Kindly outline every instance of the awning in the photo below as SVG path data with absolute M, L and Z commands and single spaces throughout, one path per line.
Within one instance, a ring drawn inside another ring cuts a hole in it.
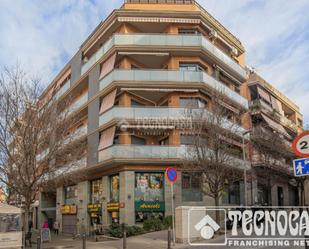
M 111 108 L 114 104 L 116 95 L 117 89 L 114 90 L 105 96 L 102 100 L 100 108 L 100 112 L 99 112 L 100 114 Z
M 194 89 L 169 89 L 153 88 L 121 88 L 121 91 L 146 91 L 155 92 L 153 91 L 158 92 L 176 92 L 174 91 L 181 92 L 197 92 L 200 90 Z
M 181 18 L 165 18 L 147 17 L 118 17 L 117 21 L 118 20 L 120 22 L 141 22 L 162 23 L 182 23 L 199 24 L 201 20 L 197 19 Z
M 104 149 L 112 145 L 113 145 L 113 143 L 115 132 L 116 127 L 114 126 L 105 130 L 101 133 L 99 145 L 98 149 L 99 151 Z
M 266 123 L 272 128 L 282 134 L 289 138 L 291 137 L 284 128 L 281 124 L 279 124 L 271 119 L 272 118 L 267 117 L 265 114 L 261 114 Z
M 270 99 L 270 95 L 265 91 L 259 87 L 257 87 L 258 94 L 259 94 L 261 98 L 262 96 L 262 98 L 270 103 L 271 102 Z
M 116 53 L 115 53 L 110 57 L 103 63 L 101 68 L 100 79 L 101 79 L 114 69 L 115 62 L 116 58 Z

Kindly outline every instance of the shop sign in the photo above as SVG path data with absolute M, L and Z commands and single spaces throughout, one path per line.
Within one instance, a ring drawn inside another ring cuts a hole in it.
M 92 204 L 94 203 L 91 203 L 87 205 L 87 209 L 89 213 L 97 212 L 101 212 L 102 210 L 102 204 L 98 203 Z
M 108 212 L 112 212 L 119 211 L 119 203 L 117 203 L 119 202 L 115 203 L 109 202 L 111 203 L 107 203 L 107 210 Z
M 165 204 L 166 203 L 157 201 L 153 202 L 147 201 L 149 202 L 141 201 L 136 201 L 135 204 L 135 211 L 140 212 L 164 212 L 165 210 Z
M 61 213 L 64 214 L 77 214 L 77 206 L 75 205 L 63 205 L 61 208 Z

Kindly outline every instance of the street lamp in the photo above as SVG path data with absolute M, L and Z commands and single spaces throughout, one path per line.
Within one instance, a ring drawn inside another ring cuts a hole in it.
M 247 202 L 247 170 L 245 166 L 244 169 L 244 204 L 246 207 L 248 203 Z M 245 144 L 245 135 L 250 133 L 251 131 L 252 130 L 248 130 L 242 133 L 242 147 L 243 157 L 243 161 L 246 161 Z

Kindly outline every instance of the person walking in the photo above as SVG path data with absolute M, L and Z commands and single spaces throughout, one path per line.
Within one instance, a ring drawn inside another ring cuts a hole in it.
M 54 232 L 57 236 L 59 234 L 59 230 L 60 226 L 59 222 L 56 220 L 53 225 Z

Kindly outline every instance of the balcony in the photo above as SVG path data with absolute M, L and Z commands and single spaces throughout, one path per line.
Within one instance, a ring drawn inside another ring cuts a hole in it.
M 219 81 L 207 74 L 203 72 L 181 71 L 157 70 L 120 70 L 116 69 L 109 74 L 100 81 L 100 90 L 102 90 L 113 82 L 121 81 L 124 82 L 143 82 L 141 83 L 150 82 L 167 84 L 170 83 L 176 83 L 180 86 L 188 87 L 188 83 L 192 83 L 203 84 L 209 88 L 227 96 L 231 100 L 243 108 L 248 109 L 248 101 L 243 97 L 229 88 Z
M 239 79 L 245 80 L 247 75 L 245 70 L 236 62 L 213 44 L 206 38 L 201 35 L 188 35 L 156 34 L 114 34 L 87 62 L 82 66 L 81 73 L 82 75 L 87 71 L 105 54 L 114 46 L 135 46 L 139 49 L 141 46 L 150 48 L 154 46 L 158 46 L 163 48 L 172 47 L 178 47 L 181 49 L 185 47 L 190 47 L 201 48 L 212 58 L 220 65 L 238 76 Z
M 145 160 L 153 164 L 153 160 L 165 162 L 177 162 L 181 163 L 185 159 L 190 157 L 188 155 L 193 153 L 189 146 L 183 146 L 185 145 L 177 146 L 171 146 L 133 145 L 114 145 L 103 150 L 99 151 L 99 162 L 110 161 L 108 160 L 123 161 L 141 161 Z M 240 159 L 230 156 L 230 166 L 241 169 L 250 169 L 249 163 Z M 212 153 L 211 149 L 207 153 Z
M 162 125 L 169 125 L 182 126 L 187 124 L 190 125 L 190 118 L 205 118 L 205 120 L 211 120 L 212 113 L 204 109 L 196 109 L 178 108 L 156 107 L 114 107 L 106 112 L 102 114 L 99 118 L 99 124 L 100 126 L 110 122 L 113 120 L 118 120 L 130 122 L 132 121 L 140 125 L 148 123 L 153 124 L 157 126 Z M 240 136 L 246 132 L 246 130 L 237 124 L 233 123 L 226 119 L 219 125 L 225 129 L 229 129 L 236 134 Z
M 67 136 L 67 137 L 63 142 L 64 145 L 66 145 L 71 142 L 78 139 L 79 138 L 83 136 L 87 135 L 88 127 L 89 126 L 85 125 L 77 129 L 73 132 Z
M 69 90 L 70 86 L 70 80 L 67 80 L 56 93 L 54 97 L 57 101 L 64 93 L 65 93 Z
M 86 168 L 87 164 L 87 158 L 85 157 L 81 159 L 63 166 L 61 167 L 51 174 L 50 178 L 53 179 L 62 175 L 72 173 L 72 172 Z
M 88 92 L 84 94 L 79 98 L 72 104 L 70 106 L 68 109 L 67 114 L 68 115 L 76 111 L 77 110 L 82 106 L 87 103 L 88 99 Z

